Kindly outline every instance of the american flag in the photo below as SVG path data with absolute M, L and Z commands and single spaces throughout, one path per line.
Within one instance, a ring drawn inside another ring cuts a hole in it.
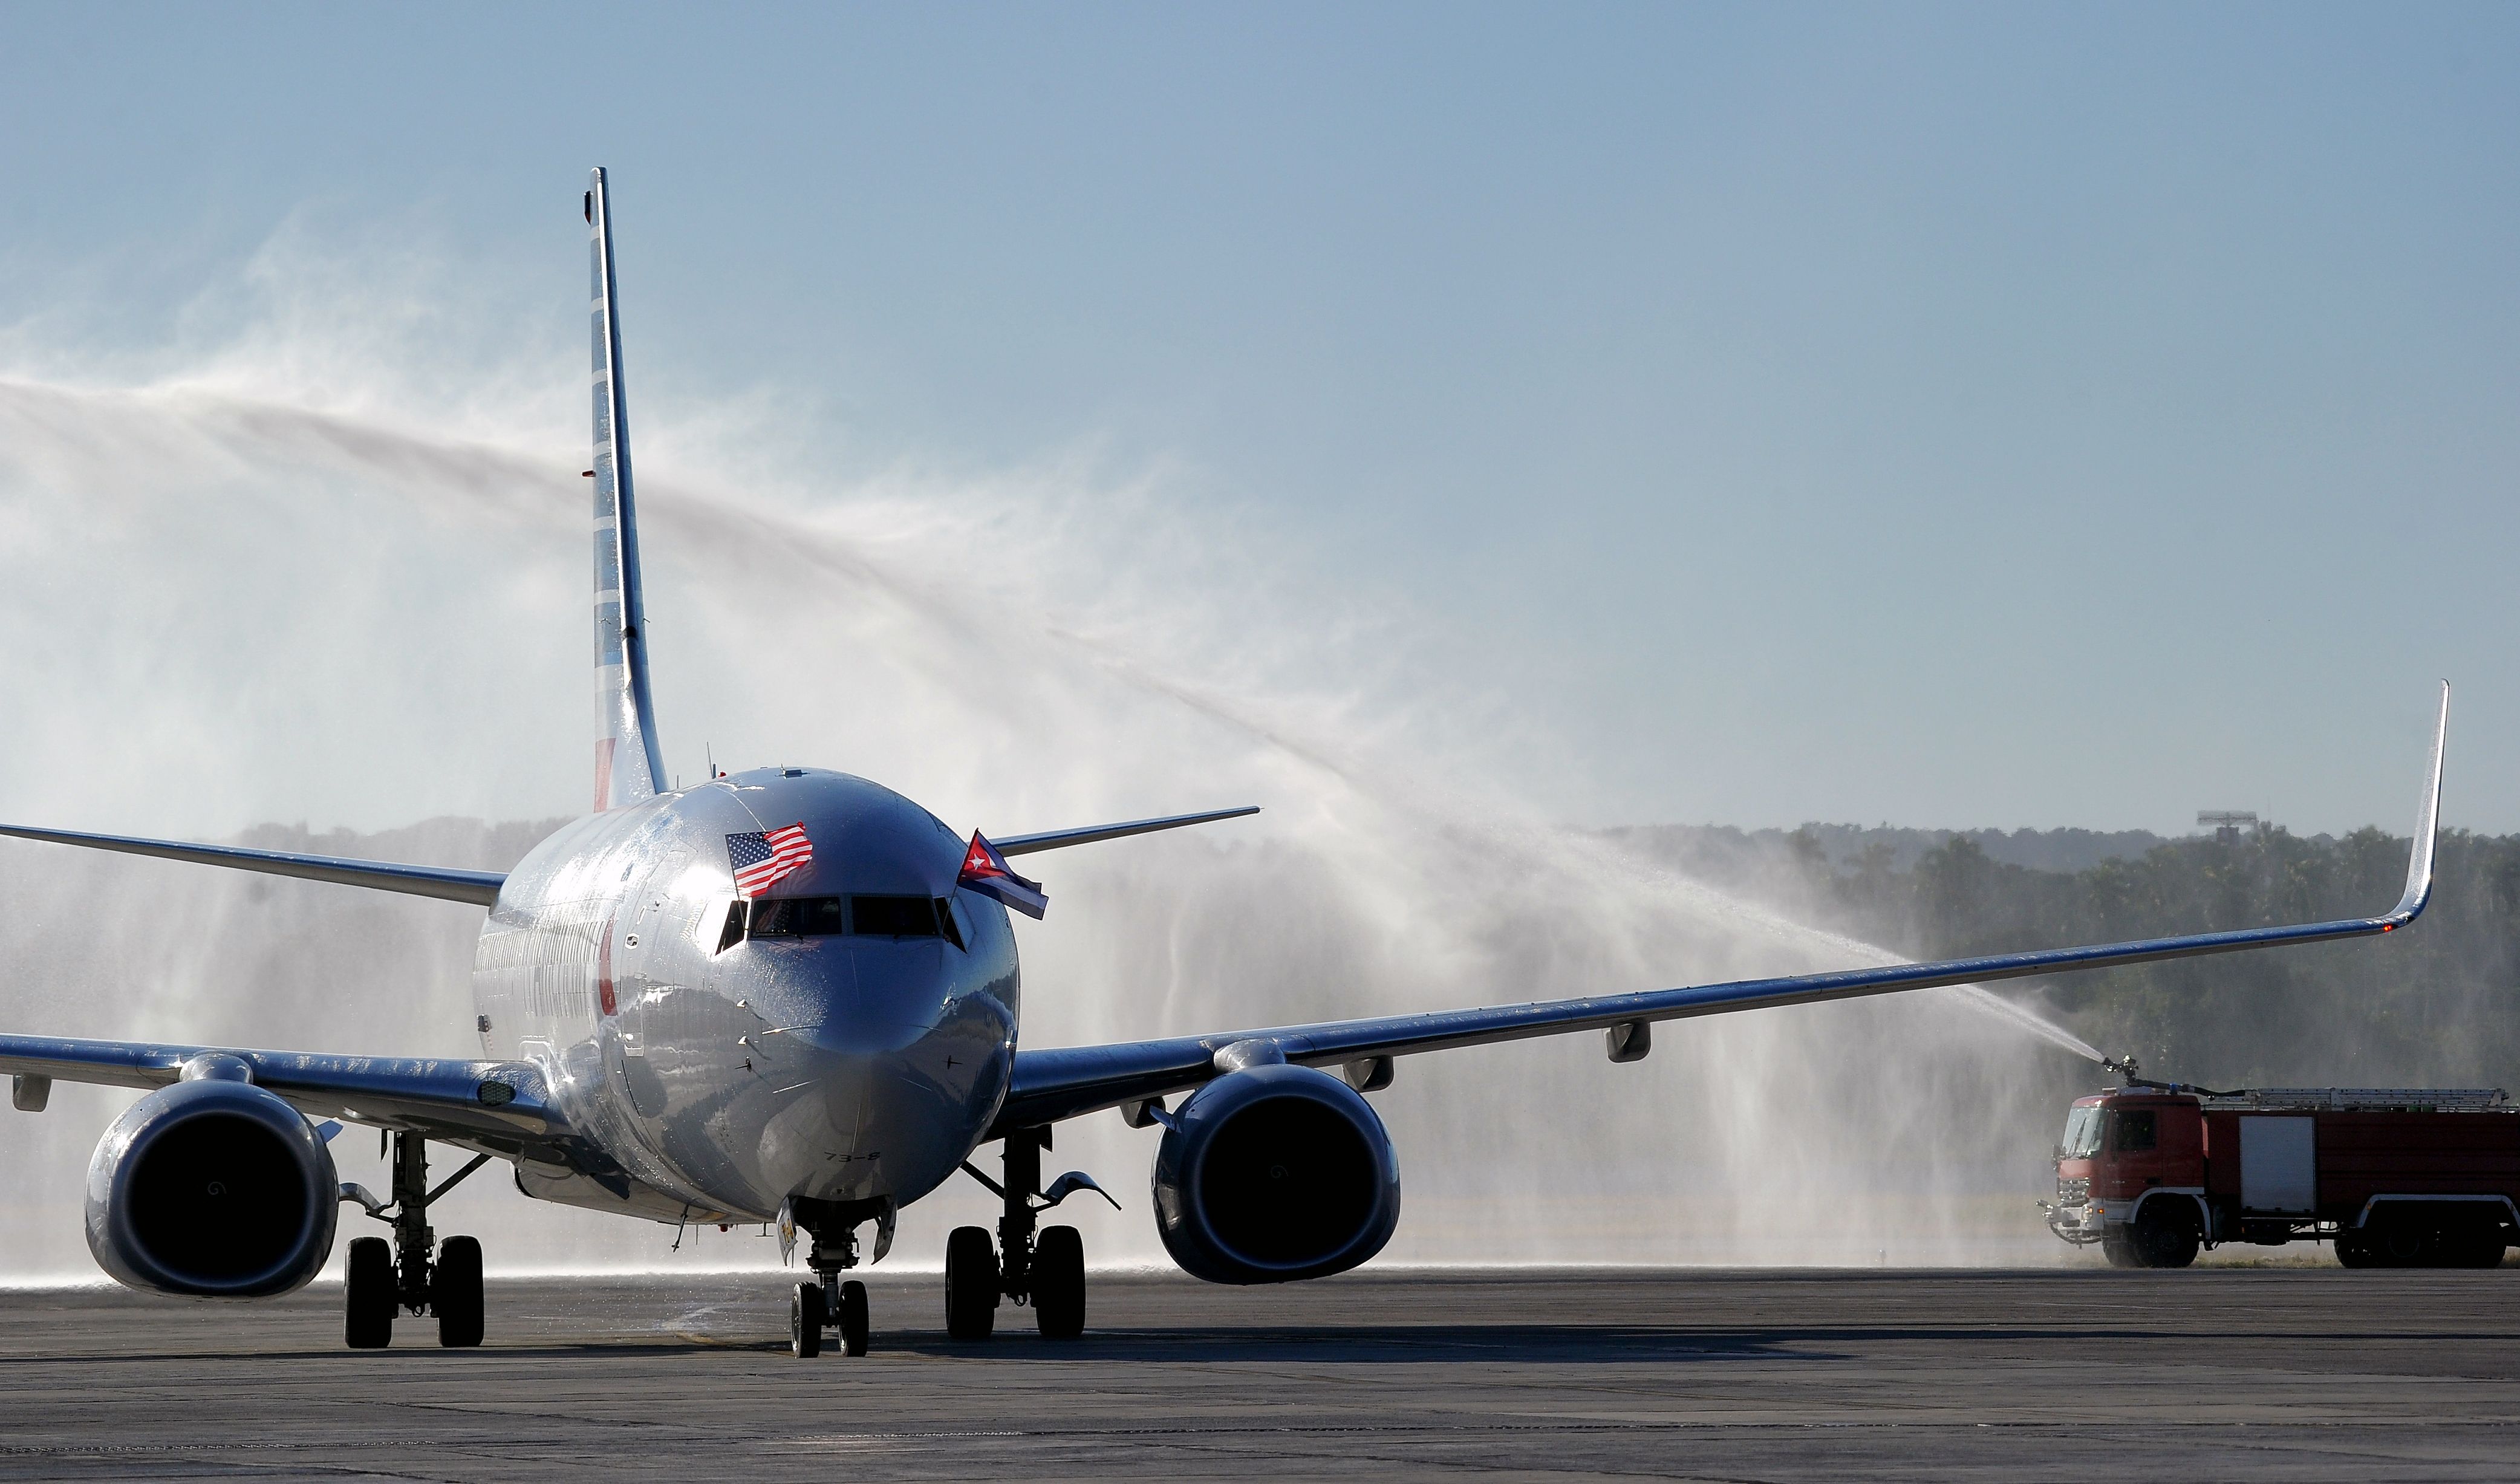
M 775 831 L 728 834 L 726 838 L 735 883 L 739 891 L 748 897 L 759 893 L 813 861 L 812 848 L 801 822 Z

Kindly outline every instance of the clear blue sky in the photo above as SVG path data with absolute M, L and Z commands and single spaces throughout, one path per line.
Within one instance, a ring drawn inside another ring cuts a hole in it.
M 1252 513 L 1293 534 L 1316 578 L 1391 596 L 1443 634 L 1431 662 L 1508 687 L 1573 742 L 1534 794 L 1568 819 L 2184 828 L 2198 806 L 2261 807 L 2307 830 L 2405 824 L 2432 678 L 2460 683 L 2450 818 L 2520 830 L 2520 700 L 2512 657 L 2520 245 L 2520 13 L 2506 7 L 1056 6 L 1010 8 L 12 7 L 0 11 L 0 319 L 107 353 L 163 343 L 177 315 L 289 225 L 347 243 L 401 232 L 546 316 L 519 333 L 565 339 L 581 314 L 573 210 L 586 165 L 616 172 L 634 406 L 776 391 L 826 424 L 834 480 L 903 463 L 980 473 L 1087 444 L 1113 467 L 1172 470 L 1165 498 Z

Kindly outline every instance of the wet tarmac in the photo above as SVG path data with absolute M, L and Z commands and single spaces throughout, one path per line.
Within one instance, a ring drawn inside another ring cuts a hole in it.
M 428 1321 L 406 1321 L 386 1353 L 341 1349 L 338 1285 L 252 1307 L 160 1301 L 106 1289 L 0 1292 L 0 1478 L 383 1477 L 557 1480 L 636 1477 L 1037 1479 L 1626 1476 L 1739 1480 L 2121 1477 L 2236 1480 L 2513 1479 L 2520 1469 L 2520 1263 L 2497 1272 L 2350 1272 L 2335 1268 L 2007 1272 L 1543 1272 L 1365 1275 L 1281 1288 L 1229 1290 L 1176 1279 L 1097 1277 L 1086 1339 L 1048 1343 L 1010 1306 L 993 1341 L 960 1345 L 943 1336 L 940 1280 L 913 1275 L 873 1281 L 876 1354 L 796 1361 L 785 1350 L 785 1293 L 776 1275 L 494 1282 L 486 1348 L 441 1352 Z

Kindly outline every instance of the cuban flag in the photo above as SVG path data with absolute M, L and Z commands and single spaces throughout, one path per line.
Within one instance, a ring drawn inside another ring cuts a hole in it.
M 778 830 L 729 834 L 726 839 L 735 885 L 745 897 L 753 897 L 813 861 L 812 849 L 801 822 Z
M 976 831 L 972 835 L 957 882 L 991 898 L 1006 906 L 1039 920 L 1046 915 L 1047 897 L 1040 884 L 1014 874 L 1001 853 Z

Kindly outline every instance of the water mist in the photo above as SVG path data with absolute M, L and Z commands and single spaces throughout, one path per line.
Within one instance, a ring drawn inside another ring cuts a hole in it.
M 659 723 L 671 768 L 795 762 L 843 768 L 898 787 L 958 828 L 1012 832 L 1251 801 L 1258 819 L 1043 857 L 1051 917 L 1022 926 L 1027 1045 L 1050 1045 L 1624 990 L 1887 961 L 1880 951 L 1800 926 L 1543 819 L 1459 737 L 1467 700 L 1413 675 L 1405 611 L 1328 600 L 1303 580 L 1301 544 L 1246 512 L 1215 516 L 1170 504 L 1162 472 L 1113 480 L 1086 457 L 976 479 L 892 474 L 836 488 L 736 412 L 635 402 Z M 10 663 L 11 817 L 147 832 L 222 832 L 274 816 L 401 824 L 424 814 L 559 815 L 580 805 L 591 732 L 576 372 L 563 354 L 495 368 L 498 385 L 556 387 L 508 399 L 429 397 L 390 384 L 288 315 L 210 356 L 116 383 L 50 373 L 0 380 L 1 601 Z M 1612 1067 L 1594 1034 L 1408 1058 L 1378 1103 L 1399 1145 L 1407 1203 L 1386 1262 L 1948 1263 L 2058 1261 L 2033 1211 L 2062 1090 L 2088 1046 L 1985 991 L 1941 991 L 1666 1025 L 1645 1062 Z M 13 1030 L 412 1055 L 471 1055 L 470 908 L 13 843 L 0 852 L 1 1019 Z M 482 1237 L 494 1270 L 776 1264 L 775 1245 L 746 1232 L 687 1234 L 528 1202 L 491 1171 L 448 1200 L 437 1225 Z M 10 1122 L 0 1273 L 17 1281 L 94 1276 L 78 1238 L 79 1170 L 123 1093 L 61 1088 L 48 1114 Z M 1154 1137 L 1103 1113 L 1059 1128 L 1050 1167 L 1093 1171 L 1130 1209 L 1070 1211 L 1098 1263 L 1159 1263 L 1143 1183 Z M 525 833 L 442 820 L 356 849 L 452 865 L 503 866 Z M 954 1186 L 905 1214 L 895 1264 L 935 1264 L 948 1226 L 987 1218 L 986 1195 Z M 345 1179 L 373 1180 L 374 1136 L 352 1129 L 337 1144 Z M 329 369 L 319 392 L 296 370 L 312 355 Z

